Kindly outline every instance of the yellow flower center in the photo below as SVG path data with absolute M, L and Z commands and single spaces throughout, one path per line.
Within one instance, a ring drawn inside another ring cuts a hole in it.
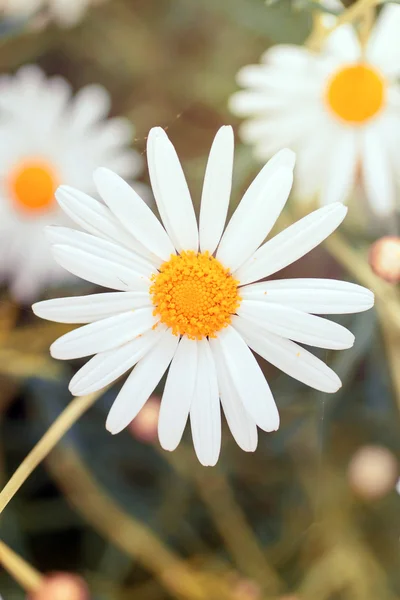
M 329 83 L 326 92 L 326 99 L 329 106 L 334 113 L 341 119 L 349 123 L 356 124 L 361 124 L 376 115 L 383 106 L 385 99 L 385 83 L 383 78 L 378 71 L 368 65 L 362 64 L 357 64 L 342 68 L 334 74 Z
M 207 252 L 203 253 L 196 253 L 192 250 L 173 256 L 161 265 L 159 273 L 153 275 L 153 282 L 150 291 L 155 308 L 153 314 L 159 317 L 161 322 L 170 327 L 174 335 L 185 335 L 191 339 L 214 338 L 217 332 L 230 324 L 232 315 L 236 312 L 241 300 L 238 290 L 238 281 L 233 278 L 228 269 L 224 268 L 221 263 Z
M 36 213 L 51 208 L 54 202 L 54 194 L 58 184 L 58 179 L 52 165 L 48 164 L 44 161 L 34 159 L 17 164 L 11 172 L 8 179 L 9 188 L 13 199 L 18 208 L 22 208 L 25 212 Z

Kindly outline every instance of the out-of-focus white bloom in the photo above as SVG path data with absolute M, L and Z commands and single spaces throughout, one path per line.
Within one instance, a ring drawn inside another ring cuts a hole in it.
M 35 298 L 45 285 L 65 280 L 65 271 L 55 267 L 43 231 L 44 225 L 69 223 L 55 201 L 54 192 L 61 183 L 70 182 L 89 193 L 94 192 L 92 173 L 97 166 L 107 166 L 127 178 L 135 177 L 142 168 L 142 160 L 138 153 L 128 147 L 133 132 L 131 122 L 122 118 L 106 119 L 110 106 L 110 96 L 103 87 L 96 85 L 85 86 L 74 97 L 67 81 L 60 77 L 47 78 L 37 66 L 28 66 L 20 69 L 15 76 L 0 77 L 0 280 L 9 282 L 12 295 L 19 301 L 27 302 Z
M 62 26 L 66 27 L 74 25 L 83 18 L 85 12 L 91 4 L 98 4 L 105 0 L 0 0 L 0 15 L 11 18 L 29 18 L 37 15 L 42 9 L 46 17 L 53 20 Z
M 378 215 L 388 215 L 393 211 L 400 175 L 400 157 L 398 141 L 400 137 L 400 87 L 398 81 L 400 74 L 400 6 L 392 4 L 384 7 L 363 52 L 354 28 L 349 25 L 340 26 L 327 39 L 321 53 L 315 54 L 305 48 L 291 45 L 274 46 L 263 55 L 261 64 L 244 67 L 238 74 L 238 84 L 248 89 L 235 93 L 230 100 L 230 108 L 237 115 L 248 118 L 240 130 L 243 141 L 254 145 L 256 155 L 263 161 L 284 145 L 296 151 L 298 157 L 296 187 L 298 198 L 309 199 L 319 193 L 320 204 L 347 200 L 359 178 L 373 209 Z
M 73 377 L 69 388 L 74 395 L 84 395 L 104 387 L 135 366 L 118 395 L 107 418 L 107 427 L 113 434 L 122 431 L 138 413 L 171 363 L 161 403 L 158 432 L 162 447 L 171 451 L 178 446 L 189 415 L 196 454 L 203 465 L 214 465 L 218 459 L 221 442 L 220 401 L 235 440 L 246 451 L 254 451 L 257 444 L 257 426 L 268 432 L 279 428 L 279 416 L 271 390 L 250 348 L 286 373 L 316 389 L 332 394 L 342 385 L 337 375 L 324 363 L 296 342 L 332 350 L 352 347 L 354 335 L 341 325 L 315 315 L 360 312 L 373 306 L 373 294 L 364 288 L 347 282 L 320 279 L 274 280 L 254 283 L 273 274 L 305 255 L 337 228 L 348 210 L 340 202 L 314 212 L 263 244 L 285 204 L 292 185 L 294 153 L 283 149 L 267 163 L 248 189 L 224 231 L 232 183 L 234 141 L 231 127 L 224 127 L 215 135 L 206 170 L 198 225 L 189 191 L 176 151 L 162 128 L 151 129 L 148 139 L 147 154 L 150 177 L 162 224 L 126 182 L 107 169 L 97 169 L 94 179 L 107 208 L 73 188 L 62 186 L 57 193 L 58 202 L 92 235 L 64 228 L 49 228 L 55 259 L 69 271 L 87 280 L 119 291 L 76 298 L 55 299 L 33 305 L 34 314 L 53 321 L 88 323 L 58 339 L 51 347 L 52 356 L 61 360 L 96 355 Z

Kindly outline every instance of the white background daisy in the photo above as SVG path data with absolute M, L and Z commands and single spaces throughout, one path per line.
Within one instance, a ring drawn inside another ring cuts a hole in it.
M 383 9 L 364 51 L 352 26 L 344 25 L 330 34 L 321 52 L 316 54 L 302 47 L 290 45 L 275 46 L 265 53 L 260 64 L 245 67 L 238 74 L 238 83 L 246 89 L 233 95 L 230 100 L 230 108 L 237 115 L 249 118 L 241 127 L 241 135 L 244 141 L 254 145 L 256 155 L 263 161 L 284 145 L 296 151 L 298 159 L 296 179 L 298 197 L 308 199 L 318 194 L 321 204 L 347 200 L 359 178 L 374 211 L 380 215 L 387 215 L 393 210 L 400 176 L 400 162 L 398 148 L 400 136 L 400 87 L 398 81 L 400 74 L 400 5 L 387 5 Z
M 47 17 L 53 20 L 58 24 L 65 27 L 74 25 L 83 18 L 86 11 L 90 5 L 98 4 L 105 0 L 0 0 L 0 15 L 12 18 L 29 18 L 38 14 L 40 10 L 44 10 Z
M 332 349 L 351 348 L 355 336 L 340 325 L 316 315 L 365 311 L 373 305 L 373 294 L 360 286 L 340 281 L 313 279 L 280 280 L 254 283 L 279 271 L 314 248 L 340 224 L 348 209 L 336 202 L 311 214 L 263 244 L 285 204 L 292 185 L 294 154 L 285 149 L 272 158 L 253 181 L 224 231 L 231 190 L 234 140 L 231 127 L 222 127 L 214 139 L 206 170 L 198 226 L 190 195 L 177 154 L 163 129 L 155 128 L 149 134 L 147 152 L 150 177 L 162 223 L 122 179 L 107 169 L 97 169 L 94 179 L 106 206 L 65 185 L 56 193 L 59 203 L 88 233 L 58 227 L 47 229 L 56 261 L 77 276 L 118 291 L 83 297 L 58 299 L 34 304 L 34 314 L 53 321 L 87 324 L 59 338 L 51 347 L 52 357 L 65 360 L 94 355 L 74 376 L 69 386 L 73 395 L 82 395 L 101 389 L 135 366 L 122 387 L 108 415 L 107 428 L 117 434 L 134 419 L 170 365 L 161 404 L 158 432 L 162 447 L 171 451 L 179 444 L 189 415 L 194 445 L 200 463 L 213 466 L 218 460 L 221 442 L 221 421 L 220 402 L 235 440 L 245 451 L 254 451 L 257 444 L 257 426 L 268 432 L 279 428 L 279 416 L 271 390 L 250 348 L 286 373 L 316 389 L 332 394 L 342 385 L 337 375 L 324 363 L 297 343 Z
M 56 266 L 49 252 L 48 243 L 42 231 L 45 224 L 65 224 L 69 222 L 55 201 L 54 192 L 59 184 L 69 182 L 88 192 L 94 192 L 92 172 L 98 165 L 108 166 L 124 177 L 135 177 L 142 168 L 141 157 L 128 147 L 133 131 L 129 121 L 122 118 L 106 119 L 110 106 L 110 96 L 103 87 L 95 85 L 84 87 L 73 98 L 70 86 L 62 77 L 47 78 L 37 66 L 28 66 L 20 69 L 15 76 L 2 76 L 0 80 L 0 278 L 10 283 L 11 292 L 19 301 L 31 301 L 45 285 L 65 279 L 65 271 Z

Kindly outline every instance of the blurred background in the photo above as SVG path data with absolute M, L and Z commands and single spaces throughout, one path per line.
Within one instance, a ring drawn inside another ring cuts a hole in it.
M 20 489 L 1 517 L 1 539 L 41 573 L 65 572 L 83 577 L 90 591 L 52 592 L 39 600 L 134 600 L 225 600 L 394 600 L 400 597 L 400 499 L 397 491 L 399 447 L 400 368 L 399 335 L 382 309 L 336 319 L 356 333 L 355 348 L 339 353 L 321 351 L 317 354 L 338 373 L 344 386 L 334 397 L 313 391 L 260 360 L 281 412 L 281 429 L 272 435 L 260 432 L 258 450 L 252 455 L 239 450 L 224 424 L 222 453 L 217 468 L 205 469 L 196 460 L 189 430 L 175 453 L 162 452 L 156 437 L 157 414 L 162 383 L 128 430 L 115 437 L 104 430 L 105 417 L 121 384 L 113 385 L 75 425 Z M 112 103 L 111 116 L 127 117 L 135 126 L 133 146 L 145 160 L 146 135 L 153 125 L 164 126 L 177 149 L 198 208 L 206 157 L 217 128 L 224 123 L 240 124 L 227 110 L 228 97 L 236 90 L 235 75 L 241 66 L 255 62 L 272 43 L 302 43 L 312 30 L 311 6 L 280 0 L 268 6 L 261 0 L 107 0 L 89 7 L 76 24 L 59 23 L 44 6 L 26 15 L 5 15 L 1 25 L 0 64 L 2 74 L 12 74 L 25 64 L 38 64 L 48 76 L 63 75 L 76 91 L 88 84 L 100 84 L 110 92 Z M 35 319 L 28 304 L 16 302 L 4 284 L 0 304 L 0 480 L 3 485 L 71 399 L 67 382 L 82 362 L 61 363 L 50 360 L 48 346 L 70 327 Z M 317 249 L 286 271 L 284 276 L 344 278 L 357 282 L 357 273 L 367 270 L 366 249 L 379 233 L 346 228 L 340 241 Z M 247 147 L 237 140 L 232 210 L 259 168 Z M 0 570 L 0 593 L 5 600 L 23 600 L 28 592 L 5 570 Z M 44 288 L 39 298 L 97 291 L 95 286 L 73 281 L 55 290 Z M 371 274 L 359 282 L 391 287 Z M 149 183 L 145 168 L 137 179 Z M 391 312 L 400 311 L 400 304 L 393 304 Z

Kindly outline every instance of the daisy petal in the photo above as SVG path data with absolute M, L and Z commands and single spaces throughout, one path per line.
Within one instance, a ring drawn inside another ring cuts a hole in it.
M 75 275 L 85 280 L 101 286 L 123 291 L 148 291 L 150 284 L 150 280 L 146 277 L 123 265 L 118 262 L 95 256 L 78 248 L 62 245 L 56 245 L 52 247 L 53 255 L 58 264 Z
M 73 102 L 71 106 L 69 119 L 70 127 L 77 131 L 82 131 L 82 129 L 87 128 L 91 126 L 98 121 L 106 117 L 110 109 L 111 103 L 111 99 L 109 94 L 103 86 L 95 84 L 91 84 L 86 86 L 78 91 L 74 98 Z
M 201 203 L 199 225 L 200 248 L 201 252 L 207 251 L 212 255 L 220 240 L 225 223 L 231 194 L 234 151 L 234 139 L 232 127 L 226 126 L 220 128 L 213 142 L 209 156 L 205 175 Z
M 269 332 L 261 332 L 256 325 L 245 319 L 234 317 L 232 325 L 242 336 L 247 344 L 259 355 L 279 369 L 290 376 L 313 388 L 326 393 L 335 393 L 341 386 L 341 382 L 338 376 L 323 362 L 308 351 L 295 343 Z
M 289 279 L 260 282 L 240 288 L 240 294 L 243 300 L 254 300 L 269 303 L 282 304 L 298 310 L 314 314 L 342 314 L 362 312 L 371 308 L 374 303 L 374 294 L 368 289 L 358 285 L 340 280 L 318 279 Z
M 293 174 L 291 169 L 280 167 L 269 177 L 264 186 L 258 193 L 252 197 L 252 206 L 247 210 L 238 208 L 232 217 L 221 240 L 217 253 L 217 258 L 233 272 L 237 269 L 254 253 L 269 233 L 286 203 L 293 181 Z
M 398 76 L 400 72 L 400 40 L 399 36 L 400 26 L 400 6 L 393 3 L 384 6 L 374 27 L 369 38 L 366 51 L 367 59 L 376 65 L 389 76 Z
M 166 450 L 173 451 L 178 445 L 182 437 L 188 417 L 194 393 L 197 373 L 197 352 L 198 344 L 194 341 L 184 336 L 180 341 L 169 370 L 161 403 L 158 424 L 158 433 L 161 446 Z
M 125 373 L 137 363 L 160 339 L 164 330 L 159 327 L 155 330 L 151 330 L 118 348 L 114 348 L 105 352 L 101 352 L 92 358 L 77 372 L 70 382 L 69 387 L 70 392 L 76 396 L 80 396 L 95 392 L 103 388 L 113 382 Z
M 52 356 L 57 359 L 66 360 L 88 356 L 115 348 L 132 340 L 138 336 L 149 330 L 155 325 L 156 321 L 154 317 L 152 308 L 143 308 L 135 311 L 131 311 L 112 316 L 102 320 L 85 325 L 70 332 L 60 337 L 51 345 L 50 350 Z
M 361 47 L 357 37 L 357 35 L 353 26 L 349 24 L 344 24 L 333 31 L 327 38 L 324 44 L 323 49 L 324 52 L 332 55 L 343 61 L 356 62 L 361 56 Z
M 249 260 L 234 273 L 235 277 L 239 279 L 242 284 L 251 283 L 275 273 L 299 259 L 317 246 L 325 239 L 340 225 L 347 213 L 347 208 L 340 203 L 334 203 L 313 212 L 287 228 L 261 246 Z
M 107 418 L 106 427 L 112 434 L 116 434 L 123 430 L 136 416 L 158 384 L 168 367 L 174 355 L 180 337 L 172 335 L 168 329 L 159 340 L 143 358 L 139 361 L 123 386 L 112 406 Z
M 116 243 L 102 239 L 90 234 L 65 227 L 48 226 L 44 228 L 46 236 L 50 243 L 56 245 L 70 246 L 88 253 L 96 257 L 117 262 L 126 267 L 131 268 L 146 277 L 150 277 L 156 270 L 154 265 L 138 255 Z
M 149 172 L 155 198 L 164 225 L 171 240 L 178 251 L 187 250 L 198 251 L 198 232 L 195 214 L 189 191 L 181 165 L 175 149 L 162 128 L 156 127 L 149 132 L 147 150 Z
M 329 204 L 335 202 L 342 202 L 346 201 L 354 185 L 358 160 L 358 133 L 355 129 L 349 128 L 340 130 L 335 137 L 335 142 L 331 149 L 327 167 L 327 171 L 322 188 L 320 201 L 322 205 Z
M 229 326 L 219 333 L 217 338 L 209 340 L 214 352 L 221 353 L 233 384 L 246 410 L 260 428 L 266 431 L 273 431 L 279 429 L 279 414 L 270 389 L 266 380 L 255 358 L 240 334 L 233 327 Z
M 115 315 L 130 310 L 151 306 L 151 301 L 148 293 L 144 292 L 109 292 L 76 297 L 58 298 L 44 301 L 33 304 L 32 309 L 35 315 L 41 318 L 61 323 L 89 323 Z
M 132 188 L 120 177 L 108 169 L 100 168 L 94 172 L 94 180 L 97 188 L 101 196 L 110 209 L 125 228 L 149 251 L 158 257 L 161 262 L 168 260 L 175 251 L 173 246 L 164 228 L 151 210 Z
M 216 366 L 219 390 L 221 402 L 227 422 L 231 432 L 239 447 L 246 452 L 252 452 L 256 449 L 258 440 L 257 427 L 254 421 L 246 411 L 235 387 L 225 363 L 225 358 L 218 345 L 212 345 L 212 350 Z
M 361 147 L 362 163 L 362 175 L 366 193 L 368 197 L 372 208 L 378 216 L 383 217 L 389 216 L 394 212 L 395 204 L 396 190 L 393 171 L 387 151 L 377 126 L 371 126 L 363 132 L 363 142 Z
M 194 447 L 198 458 L 202 465 L 207 466 L 213 466 L 217 463 L 220 451 L 221 443 L 221 417 L 217 378 L 215 364 L 207 338 L 197 342 L 198 347 L 196 384 L 190 410 L 190 420 Z
M 317 347 L 336 350 L 350 348 L 354 343 L 354 335 L 344 327 L 334 322 L 283 305 L 249 300 L 243 300 L 237 311 L 237 314 L 255 323 L 260 328 L 292 340 Z
M 90 233 L 109 240 L 115 241 L 131 249 L 148 258 L 152 258 L 144 247 L 123 228 L 108 208 L 90 196 L 71 187 L 63 185 L 58 188 L 55 195 L 58 203 L 64 212 L 76 223 L 81 227 Z
M 265 92 L 244 90 L 234 93 L 229 99 L 229 110 L 238 117 L 250 117 L 256 115 L 265 115 L 265 114 L 271 106 L 271 99 L 266 96 Z M 273 99 L 273 108 L 279 108 L 280 103 Z

